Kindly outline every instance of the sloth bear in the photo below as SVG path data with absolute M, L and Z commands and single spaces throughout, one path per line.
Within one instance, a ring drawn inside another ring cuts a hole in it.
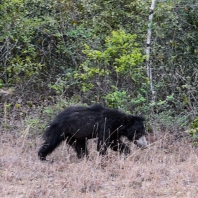
M 133 116 L 119 111 L 119 110 L 102 107 L 100 104 L 96 104 L 88 107 L 80 106 L 76 106 L 70 107 L 60 113 L 50 124 L 43 134 L 43 138 L 45 141 L 39 150 L 38 155 L 41 160 L 45 160 L 47 155 L 54 151 L 55 148 L 64 140 L 75 149 L 78 158 L 89 155 L 86 147 L 87 139 L 98 138 L 97 143 L 97 150 L 102 155 L 106 153 L 108 146 L 115 151 L 123 152 L 126 155 L 130 153 L 130 148 L 120 140 L 121 136 L 127 137 L 129 141 L 133 141 L 139 147 L 145 147 L 147 143 L 145 136 L 146 132 L 144 126 L 144 118 L 137 116 Z

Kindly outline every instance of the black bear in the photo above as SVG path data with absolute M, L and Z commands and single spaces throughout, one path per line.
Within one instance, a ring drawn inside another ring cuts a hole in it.
M 130 141 L 134 141 L 135 144 L 140 147 L 145 147 L 147 143 L 145 136 L 146 132 L 144 126 L 144 118 L 138 116 L 134 116 L 127 114 L 115 109 L 106 108 L 98 104 L 88 107 L 80 106 L 76 106 L 70 107 L 58 114 L 56 118 L 52 121 L 48 128 L 44 131 L 43 137 L 45 141 L 38 153 L 41 160 L 45 160 L 47 155 L 49 154 L 64 140 L 75 149 L 78 159 L 88 154 L 86 146 L 87 139 L 98 138 L 97 143 L 97 149 L 101 154 L 105 154 L 108 147 L 109 147 L 115 151 L 119 151 L 127 154 L 131 153 L 129 147 L 120 140 L 121 136 L 127 137 Z

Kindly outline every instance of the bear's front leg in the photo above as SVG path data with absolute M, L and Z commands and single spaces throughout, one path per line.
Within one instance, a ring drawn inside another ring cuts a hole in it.
M 120 153 L 124 153 L 126 155 L 130 154 L 131 151 L 130 150 L 129 146 L 128 146 L 120 140 L 114 140 L 113 142 L 112 140 L 111 146 L 110 144 L 111 149 L 115 151 L 119 151 Z

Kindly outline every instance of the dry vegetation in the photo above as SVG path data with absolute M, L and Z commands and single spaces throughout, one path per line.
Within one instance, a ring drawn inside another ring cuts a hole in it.
M 55 197 L 74 198 L 72 197 L 95 198 L 99 197 L 104 198 L 119 198 L 123 197 L 128 198 L 142 198 L 165 197 L 170 198 L 177 197 L 190 198 L 197 197 L 198 191 L 198 161 L 196 148 L 193 148 L 191 143 L 188 137 L 184 137 L 183 134 L 177 135 L 169 133 L 164 134 L 155 132 L 156 137 L 150 137 L 150 147 L 144 150 L 139 150 L 132 144 L 133 153 L 125 160 L 123 156 L 119 156 L 116 152 L 110 151 L 108 156 L 102 157 L 95 151 L 95 145 L 94 141 L 89 144 L 90 148 L 90 160 L 78 160 L 75 156 L 74 151 L 63 143 L 57 150 L 48 157 L 48 161 L 43 162 L 38 159 L 37 154 L 38 149 L 41 143 L 40 137 L 29 137 L 19 132 L 15 132 L 9 133 L 1 130 L 0 143 L 0 198 L 11 197 L 23 198 Z

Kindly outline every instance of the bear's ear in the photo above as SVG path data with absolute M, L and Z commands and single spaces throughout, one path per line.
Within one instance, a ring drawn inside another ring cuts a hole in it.
M 127 117 L 125 121 L 127 125 L 130 124 L 130 125 L 135 123 L 136 122 L 141 122 L 145 121 L 144 117 L 130 115 L 128 116 Z
M 138 117 L 143 121 L 146 121 L 146 119 L 144 115 L 142 114 L 141 113 Z
M 139 122 L 144 122 L 146 120 L 144 116 L 142 115 L 140 116 L 133 116 L 133 120 Z
M 142 113 L 137 116 L 142 119 L 144 122 L 146 120 L 144 115 Z

